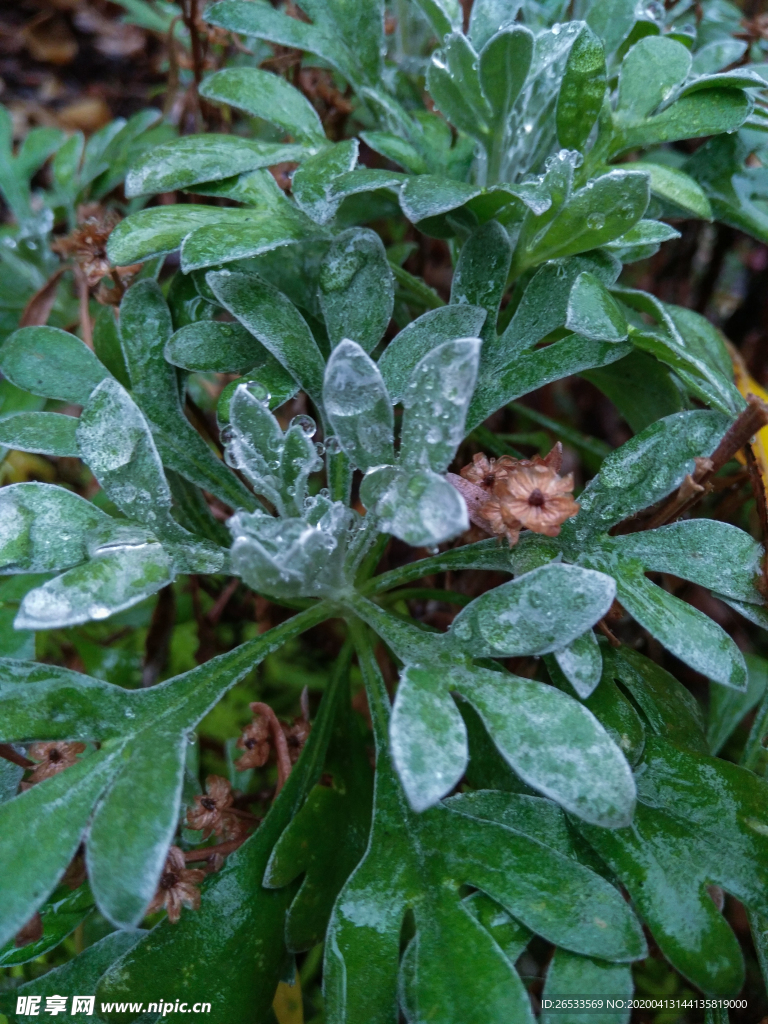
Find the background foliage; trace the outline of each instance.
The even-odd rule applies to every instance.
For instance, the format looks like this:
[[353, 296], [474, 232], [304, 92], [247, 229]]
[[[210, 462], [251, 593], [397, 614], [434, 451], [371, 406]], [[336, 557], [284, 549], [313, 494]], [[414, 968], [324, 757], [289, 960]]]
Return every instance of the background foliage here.
[[[762, 410], [743, 396], [763, 394], [768, 197], [765, 167], [765, 16], [718, 0], [670, 5], [429, 0], [285, 4], [228, 0], [205, 7], [125, 0], [119, 5], [59, 5], [30, 18], [5, 49], [6, 107], [0, 108], [0, 186], [6, 211], [0, 242], [0, 424], [1, 655], [0, 861], [7, 884], [0, 895], [0, 1007], [13, 1022], [17, 994], [95, 991], [100, 1002], [176, 997], [211, 1000], [230, 1021], [533, 1021], [543, 995], [739, 996], [750, 1002], [730, 1020], [757, 1020], [766, 1005], [766, 690], [764, 552], [766, 459]], [[541, 458], [560, 440], [581, 510], [552, 536], [527, 530], [513, 547], [492, 538], [473, 492], [454, 474], [475, 455]], [[171, 842], [205, 871], [200, 904], [173, 923], [152, 903]], [[228, 779], [234, 800], [215, 836], [190, 828], [210, 774]], [[270, 759], [243, 768], [253, 700], [276, 712]], [[38, 782], [34, 741], [72, 745], [71, 765]], [[139, 70], [135, 93], [119, 93], [102, 77], [110, 59]], [[636, 1021], [702, 1021], [701, 1010], [635, 1011]], [[100, 87], [83, 97], [74, 72], [78, 51]]]

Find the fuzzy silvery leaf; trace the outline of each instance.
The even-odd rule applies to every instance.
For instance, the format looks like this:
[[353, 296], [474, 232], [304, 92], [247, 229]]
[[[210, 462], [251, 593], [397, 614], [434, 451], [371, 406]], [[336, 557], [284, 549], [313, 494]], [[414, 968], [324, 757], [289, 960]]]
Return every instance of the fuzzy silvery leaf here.
[[491, 118], [495, 125], [495, 131], [504, 139], [507, 122], [525, 81], [530, 66], [534, 45], [532, 32], [521, 24], [501, 28], [483, 46], [479, 56], [479, 75], [482, 91], [490, 106], [492, 113]]
[[606, 88], [606, 72], [605, 53], [601, 42], [588, 26], [584, 25], [571, 46], [557, 100], [556, 117], [557, 134], [560, 145], [568, 149], [583, 150], [602, 107]]
[[719, 412], [695, 410], [672, 414], [657, 421], [627, 442], [604, 460], [599, 474], [592, 480], [579, 497], [580, 511], [573, 521], [564, 525], [563, 534], [582, 540], [599, 532], [606, 532], [612, 526], [671, 493], [695, 467], [694, 458], [710, 456], [714, 451], [729, 425], [729, 419]]
[[610, 575], [560, 563], [550, 563], [523, 575], [490, 591], [471, 602], [453, 621], [449, 634], [453, 648], [477, 657], [548, 653], [563, 647], [580, 636], [607, 613], [616, 593], [616, 585]]
[[438, 38], [442, 38], [453, 30], [460, 30], [462, 23], [462, 10], [458, 0], [416, 0]]
[[348, 140], [329, 147], [307, 160], [295, 173], [292, 180], [292, 193], [299, 208], [308, 216], [321, 225], [327, 224], [335, 216], [342, 198], [332, 198], [331, 189], [338, 178], [352, 171], [357, 162], [359, 145], [357, 140]]
[[309, 219], [289, 207], [278, 211], [243, 210], [242, 215], [236, 223], [218, 222], [201, 226], [183, 240], [181, 248], [181, 268], [185, 273], [259, 255], [307, 239], [323, 236]]
[[400, 187], [407, 178], [406, 174], [378, 169], [371, 169], [362, 167], [336, 177], [329, 189], [329, 197], [333, 202], [340, 201], [348, 197], [384, 189], [398, 193]]
[[746, 654], [745, 659], [748, 671], [748, 689], [743, 692], [735, 691], [729, 688], [714, 686], [710, 687], [706, 732], [709, 753], [716, 756], [743, 719], [763, 700], [768, 682], [768, 663], [762, 658], [756, 655]]
[[394, 281], [383, 244], [377, 234], [366, 228], [352, 228], [337, 235], [329, 249], [321, 266], [319, 282], [319, 300], [332, 348], [345, 338], [356, 342], [367, 352], [372, 351], [383, 335], [391, 317], [394, 303]]
[[649, 175], [652, 194], [672, 204], [687, 214], [709, 220], [712, 216], [712, 208], [706, 194], [696, 180], [680, 169], [646, 161], [639, 161], [634, 164], [636, 169], [644, 171]]
[[317, 596], [333, 593], [344, 586], [344, 561], [348, 533], [354, 522], [355, 514], [340, 502], [333, 503], [317, 498], [320, 515], [316, 522], [295, 518], [279, 519], [257, 512], [252, 514], [239, 512], [227, 522], [233, 536], [231, 556], [232, 567], [253, 590], [279, 597]]
[[691, 66], [691, 53], [685, 46], [676, 40], [659, 36], [648, 36], [635, 44], [628, 52], [621, 65], [616, 116], [619, 121], [637, 121], [652, 114], [656, 109], [670, 94], [675, 87], [686, 79]]
[[508, 24], [515, 22], [519, 10], [522, 5], [520, 0], [475, 0], [471, 11], [468, 31], [472, 44], [479, 53], [488, 41], [499, 31]]
[[638, 559], [647, 571], [669, 573], [734, 599], [762, 605], [765, 601], [756, 586], [759, 579], [764, 548], [748, 534], [731, 524], [707, 519], [688, 519], [652, 530], [623, 535], [600, 542], [627, 558]]
[[512, 248], [506, 230], [492, 219], [472, 233], [463, 246], [453, 274], [450, 300], [451, 304], [480, 307], [486, 310], [485, 332], [495, 338], [496, 322], [501, 299], [506, 288], [512, 252]]
[[411, 807], [420, 812], [434, 804], [454, 788], [464, 774], [469, 756], [466, 727], [453, 699], [446, 688], [443, 668], [433, 669], [407, 666], [400, 679], [390, 721], [390, 747], [392, 759]]
[[206, 280], [219, 302], [248, 330], [257, 338], [291, 375], [317, 405], [322, 403], [322, 387], [325, 365], [322, 355], [307, 323], [295, 305], [273, 285], [255, 276], [223, 271], [207, 273]]
[[174, 574], [172, 560], [157, 539], [137, 539], [133, 542], [113, 546], [28, 593], [24, 598], [15, 621], [16, 628], [37, 630], [66, 627], [89, 621], [104, 619], [137, 603], [172, 582]]
[[622, 751], [589, 710], [580, 702], [551, 686], [479, 668], [466, 669], [458, 667], [446, 670], [446, 685], [459, 693], [475, 707], [502, 756], [523, 780], [576, 816], [607, 828], [617, 828], [630, 823], [635, 803], [635, 785], [631, 770]]
[[377, 466], [393, 464], [395, 458], [393, 440], [394, 420], [391, 400], [381, 374], [377, 366], [356, 342], [344, 340], [332, 351], [326, 370], [323, 396], [326, 413], [336, 436], [352, 464], [365, 471]]
[[316, 110], [304, 95], [283, 78], [278, 75], [253, 67], [226, 68], [207, 77], [200, 87], [200, 94], [206, 98], [220, 103], [224, 103], [274, 124], [286, 133], [310, 143], [325, 145], [325, 132]]
[[614, 255], [624, 263], [629, 263], [648, 258], [656, 253], [663, 242], [680, 237], [680, 233], [670, 226], [659, 221], [642, 219], [621, 237], [605, 244], [602, 249], [607, 252]]
[[427, 74], [427, 87], [436, 107], [455, 128], [479, 140], [483, 140], [488, 135], [491, 110], [482, 92], [477, 72], [477, 57], [466, 37], [459, 33], [453, 33], [445, 39], [446, 46], [432, 57]]
[[263, 379], [263, 385], [271, 392], [277, 384], [277, 394], [296, 387], [292, 378], [262, 344], [239, 323], [225, 323], [214, 321], [198, 321], [187, 325], [174, 333], [165, 346], [165, 359], [176, 366], [193, 371], [247, 374], [249, 379]]
[[612, 565], [610, 570], [616, 579], [618, 599], [624, 608], [668, 650], [691, 668], [718, 683], [739, 690], [746, 690], [747, 676], [743, 656], [729, 635], [709, 617], [651, 582], [644, 575], [640, 563], [633, 560]]
[[251, 221], [254, 215], [251, 210], [189, 204], [181, 204], [173, 207], [163, 206], [150, 208], [134, 213], [119, 223], [109, 236], [107, 251], [110, 261], [117, 266], [125, 266], [177, 250], [185, 239], [199, 229], [213, 225], [234, 226]]
[[648, 205], [650, 193], [647, 175], [634, 171], [615, 170], [599, 177], [571, 195], [545, 227], [539, 228], [532, 212], [527, 215], [513, 261], [514, 268], [518, 271], [551, 259], [580, 253], [604, 244], [624, 234], [643, 216]]
[[569, 295], [565, 326], [569, 330], [591, 339], [618, 342], [625, 340], [628, 334], [628, 325], [625, 317], [618, 304], [603, 283], [594, 275], [585, 271], [577, 278]]
[[[0, 806], [0, 865], [17, 881], [13, 887], [4, 887], [0, 899], [0, 944], [13, 934], [48, 896], [74, 854], [90, 820], [87, 855], [89, 880], [101, 912], [117, 926], [132, 928], [141, 920], [155, 891], [178, 821], [188, 733], [230, 687], [286, 640], [321, 619], [314, 609], [187, 673], [147, 689], [129, 690], [52, 666], [18, 662], [5, 665], [0, 693], [3, 704], [3, 734], [9, 739], [70, 739], [80, 737], [103, 741], [101, 750], [83, 757], [79, 763]], [[31, 850], [20, 848], [16, 840], [21, 820], [34, 841]], [[142, 802], [135, 799], [137, 790], [146, 795]]]
[[[581, 993], [609, 993], [617, 998], [614, 1005], [621, 1006], [620, 1000], [630, 1001], [635, 990], [630, 966], [611, 963], [579, 955], [563, 949], [556, 949], [553, 957], [549, 964], [542, 996], [556, 1006], [569, 1006], [568, 1000], [575, 998], [576, 1006]], [[544, 1009], [540, 1018], [541, 1024], [583, 1024], [584, 1014], [576, 1010], [552, 1013]], [[601, 1024], [629, 1024], [631, 1009], [620, 1008], [601, 1013]]]
[[3, 574], [16, 573], [43, 572], [66, 569], [87, 559], [88, 535], [99, 525], [110, 522], [110, 518], [95, 506], [71, 491], [44, 483], [29, 482], [5, 486], [0, 492], [0, 569]]
[[39, 327], [24, 327], [10, 335], [0, 347], [0, 369], [5, 377], [21, 389], [43, 397], [84, 405], [94, 388], [110, 375], [89, 348], [74, 335], [57, 328], [43, 326]]
[[421, 359], [433, 349], [444, 342], [466, 337], [479, 337], [488, 313], [482, 307], [463, 304], [445, 306], [425, 313], [404, 327], [387, 346], [377, 364], [394, 403], [402, 401], [412, 372]]
[[404, 412], [401, 436], [401, 449], [400, 456], [403, 466], [428, 469], [438, 473], [445, 472], [465, 434], [465, 421], [476, 378], [481, 346], [480, 339], [465, 338], [443, 343], [424, 356], [412, 371], [403, 399]]
[[16, 450], [62, 457], [78, 457], [78, 452], [75, 437], [77, 426], [77, 419], [71, 416], [50, 412], [31, 412], [15, 412], [0, 419], [0, 445]]
[[[361, 500], [380, 518], [379, 527], [415, 547], [425, 546], [432, 547], [453, 538], [470, 527], [465, 502], [456, 490], [440, 475], [428, 469], [410, 469], [402, 468], [387, 473], [386, 481], [370, 503], [365, 488], [361, 489]], [[367, 476], [363, 484], [371, 484], [373, 477]]]
[[[176, 925], [166, 920], [143, 936], [141, 942], [114, 966], [101, 981], [96, 995], [99, 1001], [138, 997], [146, 1001], [164, 1001], [163, 993], [172, 990], [178, 976], [179, 962], [193, 963], [203, 934], [206, 947], [205, 970], [192, 972], [185, 985], [186, 999], [227, 1003], [229, 1024], [250, 1024], [255, 1016], [269, 1019], [278, 981], [284, 975], [289, 956], [286, 946], [286, 913], [293, 902], [297, 887], [289, 885], [275, 891], [253, 882], [263, 878], [276, 844], [296, 817], [313, 785], [320, 779], [329, 738], [344, 691], [344, 675], [334, 674], [301, 756], [258, 830], [226, 862], [204, 888], [200, 908], [193, 914], [184, 914]], [[232, 914], [233, 899], [240, 912]], [[257, 956], [260, 970], [252, 970]]]
[[553, 655], [562, 672], [580, 698], [587, 699], [598, 685], [602, 676], [603, 664], [602, 656], [594, 632], [590, 629], [562, 648], [555, 651]]
[[149, 427], [140, 410], [125, 390], [114, 380], [106, 379], [93, 393], [80, 418], [77, 434], [77, 440], [81, 456], [112, 501], [129, 517], [152, 528], [163, 529], [173, 522], [170, 515], [171, 495]]
[[160, 146], [149, 149], [129, 173], [126, 182], [126, 195], [137, 196], [185, 189], [198, 183], [221, 180], [241, 173], [287, 161], [302, 160], [308, 152], [303, 145], [278, 143], [248, 139], [235, 135], [204, 134], [183, 136]]

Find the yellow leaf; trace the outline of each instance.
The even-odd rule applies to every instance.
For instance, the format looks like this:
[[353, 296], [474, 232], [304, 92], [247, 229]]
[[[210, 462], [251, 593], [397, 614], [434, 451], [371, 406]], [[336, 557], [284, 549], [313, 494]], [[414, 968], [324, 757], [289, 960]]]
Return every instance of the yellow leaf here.
[[295, 983], [291, 986], [285, 982], [279, 982], [273, 1003], [273, 1008], [278, 1024], [304, 1024], [303, 1007], [300, 979], [297, 973]]
[[[734, 372], [734, 381], [740, 393], [746, 398], [752, 394], [768, 403], [768, 392], [752, 378], [740, 354], [732, 345], [728, 344], [729, 353], [732, 361]], [[763, 427], [755, 436], [754, 441], [751, 445], [752, 450], [759, 468], [764, 489], [768, 494], [768, 427]], [[739, 461], [744, 462], [744, 458], [739, 453]]]

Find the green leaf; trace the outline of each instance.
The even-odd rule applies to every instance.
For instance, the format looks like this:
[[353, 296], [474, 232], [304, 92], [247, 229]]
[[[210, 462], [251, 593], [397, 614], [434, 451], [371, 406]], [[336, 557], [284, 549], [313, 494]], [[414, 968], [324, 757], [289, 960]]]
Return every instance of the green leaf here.
[[[61, 993], [80, 992], [94, 992], [101, 977], [112, 964], [135, 945], [144, 934], [140, 931], [126, 932], [117, 930], [99, 940], [68, 962], [47, 972], [41, 977], [20, 986], [7, 996], [7, 1008], [10, 1012], [16, 1003], [16, 996], [30, 994], [44, 997]], [[96, 1024], [103, 1019], [84, 1012], [69, 1013], [70, 1024]], [[67, 1000], [71, 1012], [72, 1002]]]
[[96, 389], [81, 415], [77, 432], [77, 439], [81, 456], [110, 498], [127, 516], [156, 530], [172, 529], [171, 495], [149, 427], [141, 412], [125, 390], [115, 380], [107, 379]]
[[359, 146], [357, 140], [348, 140], [329, 147], [305, 161], [297, 170], [292, 179], [292, 193], [297, 204], [304, 213], [319, 224], [327, 224], [335, 215], [343, 197], [333, 198], [332, 193], [333, 186], [339, 178], [352, 171], [357, 162]]
[[434, 54], [427, 70], [427, 88], [436, 107], [449, 123], [457, 129], [478, 140], [484, 140], [489, 133], [489, 108], [482, 92], [477, 72], [477, 56], [466, 38], [460, 33], [453, 33], [445, 38], [445, 48]]
[[621, 682], [630, 693], [654, 733], [664, 738], [702, 753], [707, 753], [708, 749], [704, 734], [704, 721], [700, 706], [691, 693], [669, 673], [650, 659], [627, 647], [605, 651], [605, 671], [607, 676]]
[[453, 649], [469, 652], [475, 657], [532, 654], [541, 655], [563, 647], [580, 636], [607, 613], [616, 593], [614, 582], [609, 576], [576, 566], [559, 563], [551, 563], [531, 571], [480, 596], [465, 607], [453, 621], [449, 634]]
[[622, 62], [619, 83], [618, 101], [615, 116], [618, 121], [635, 123], [651, 115], [654, 111], [687, 76], [691, 66], [691, 54], [685, 46], [670, 38], [659, 36], [648, 36], [635, 44], [629, 51]]
[[315, 226], [286, 204], [284, 209], [260, 211], [242, 210], [240, 219], [234, 224], [226, 222], [203, 225], [183, 240], [181, 251], [181, 268], [186, 273], [195, 270], [260, 255], [271, 250], [317, 236], [318, 232]]
[[204, 488], [235, 507], [254, 508], [254, 502], [251, 494], [214, 453], [185, 417], [181, 405], [177, 371], [164, 357], [164, 351], [172, 332], [170, 311], [159, 287], [155, 281], [140, 281], [126, 292], [120, 307], [120, 335], [135, 399], [155, 429], [155, 441], [164, 463], [192, 482]]
[[733, 599], [761, 605], [764, 600], [756, 586], [761, 570], [763, 548], [746, 533], [731, 524], [705, 519], [689, 519], [651, 530], [620, 536], [608, 541], [622, 556], [639, 560], [647, 571], [668, 573], [701, 585]]
[[687, 214], [709, 220], [713, 219], [712, 208], [704, 190], [691, 176], [676, 168], [650, 162], [639, 161], [633, 164], [633, 168], [644, 171], [649, 175], [652, 194], [672, 204]]
[[570, 196], [555, 215], [543, 228], [538, 228], [536, 214], [529, 212], [524, 223], [513, 260], [513, 272], [517, 275], [524, 269], [554, 258], [580, 253], [595, 248], [623, 235], [643, 216], [649, 201], [648, 177], [638, 171], [613, 171], [601, 176]]
[[387, 346], [378, 363], [379, 369], [394, 403], [403, 401], [412, 372], [421, 359], [443, 342], [469, 337], [478, 337], [487, 315], [484, 309], [476, 306], [460, 305], [448, 305], [435, 310], [431, 310], [406, 325]]
[[[567, 1001], [576, 997], [577, 1006], [579, 999], [604, 999], [607, 995], [630, 1002], [634, 989], [631, 968], [574, 954], [563, 949], [556, 949], [548, 968], [542, 998], [541, 1024], [584, 1024], [595, 1015], [592, 1011], [565, 1010], [552, 1013], [547, 1010], [549, 1006], [569, 1005]], [[629, 1024], [631, 1009], [618, 1009], [613, 1011], [599, 1010], [601, 1024]]]
[[394, 460], [394, 419], [391, 401], [381, 374], [377, 366], [357, 343], [345, 339], [333, 350], [326, 369], [323, 395], [326, 413], [343, 449], [353, 465], [365, 471], [376, 466], [393, 464]]
[[429, 174], [422, 174], [409, 178], [400, 194], [401, 207], [406, 217], [414, 223], [456, 209], [482, 193], [482, 189], [467, 183], [452, 180]]
[[374, 151], [413, 174], [423, 174], [428, 172], [427, 162], [418, 150], [409, 142], [390, 132], [382, 131], [364, 131], [360, 133], [360, 138]]
[[36, 412], [17, 412], [0, 419], [0, 445], [16, 450], [55, 456], [78, 457], [79, 453], [75, 441], [77, 418], [56, 413]]
[[462, 11], [458, 0], [415, 0], [425, 15], [437, 37], [441, 39], [453, 30], [460, 30], [462, 22]]
[[[193, 371], [209, 371], [225, 373], [245, 373], [256, 367], [265, 367], [270, 375], [285, 373], [275, 359], [254, 336], [238, 323], [224, 323], [216, 321], [198, 321], [187, 325], [174, 333], [165, 345], [164, 354], [166, 360], [176, 366]], [[285, 386], [293, 383], [289, 376]]]
[[[629, 910], [609, 884], [588, 869], [520, 832], [440, 806], [417, 815], [410, 810], [389, 763], [386, 739], [387, 695], [369, 646], [359, 649], [378, 744], [373, 826], [368, 851], [337, 899], [327, 934], [324, 985], [326, 1012], [332, 1022], [359, 1020], [379, 1024], [392, 1020], [396, 1012], [400, 936], [405, 911], [412, 908], [416, 931], [400, 971], [405, 1015], [440, 1012], [454, 1024], [484, 1024], [489, 1020], [532, 1021], [527, 995], [505, 956], [459, 900], [462, 882], [479, 888], [520, 921], [552, 941], [582, 944], [616, 960], [642, 955], [643, 940]], [[595, 927], [596, 916], [606, 927]]]
[[594, 633], [590, 628], [565, 646], [555, 651], [553, 655], [560, 669], [580, 698], [587, 699], [599, 684], [603, 670], [603, 659]]
[[706, 884], [718, 884], [754, 910], [764, 913], [766, 874], [765, 783], [746, 770], [724, 761], [683, 750], [659, 739], [649, 738], [643, 772], [637, 776], [639, 803], [633, 828], [611, 832], [579, 826], [600, 854], [616, 872], [648, 924], [661, 949], [674, 966], [709, 995], [733, 995], [742, 985], [744, 968], [738, 943], [706, 891]]
[[[126, 388], [130, 387], [130, 381], [121, 345], [115, 307], [110, 306], [101, 306], [95, 318], [93, 330], [93, 346], [95, 354], [111, 375], [121, 383]], [[181, 275], [177, 275], [179, 281], [187, 280]], [[172, 282], [171, 293], [175, 289]]]
[[[526, 783], [580, 818], [611, 828], [621, 827], [631, 821], [635, 799], [635, 786], [630, 768], [622, 752], [600, 723], [584, 705], [554, 687], [480, 668], [464, 669], [458, 666], [440, 674], [448, 677], [446, 683], [474, 706], [503, 758]], [[542, 722], [546, 722], [546, 734], [542, 734]]]
[[379, 529], [392, 534], [414, 547], [432, 547], [456, 536], [470, 527], [466, 506], [458, 491], [440, 475], [427, 469], [404, 470], [392, 471], [383, 484], [378, 478], [374, 484], [374, 474], [369, 474], [362, 483], [360, 498], [363, 504], [380, 518]]
[[565, 524], [562, 532], [567, 536], [578, 537], [580, 542], [597, 532], [606, 532], [610, 527], [658, 501], [678, 488], [687, 474], [695, 470], [694, 457], [709, 456], [715, 449], [729, 425], [728, 418], [718, 412], [695, 410], [673, 414], [653, 423], [606, 458], [599, 473], [588, 485], [579, 497], [581, 509], [575, 519]]
[[[60, 773], [37, 784], [19, 796], [0, 805], [0, 855], [4, 876], [15, 880], [12, 886], [4, 886], [0, 895], [0, 946], [5, 944], [26, 922], [51, 893], [77, 850], [97, 799], [119, 769], [118, 751], [111, 749], [91, 754]], [[20, 834], [26, 837], [25, 844], [18, 843]]]
[[262, 0], [255, 3], [245, 3], [240, 0], [224, 0], [206, 9], [206, 21], [246, 36], [317, 54], [354, 81], [356, 61], [354, 56], [344, 44], [343, 37], [325, 25], [313, 24], [288, 16]]
[[639, 624], [645, 628], [668, 650], [690, 667], [722, 685], [739, 690], [746, 689], [747, 675], [743, 657], [733, 641], [721, 627], [701, 612], [658, 587], [646, 578], [638, 562], [618, 562], [611, 570], [616, 580], [618, 600]]
[[392, 315], [394, 300], [394, 282], [383, 244], [377, 234], [366, 228], [351, 228], [336, 236], [327, 253], [321, 266], [319, 284], [319, 300], [332, 348], [345, 338], [355, 341], [367, 352], [371, 351], [381, 339]]
[[486, 309], [485, 333], [495, 336], [499, 308], [507, 283], [512, 251], [507, 232], [496, 221], [492, 220], [474, 231], [464, 244], [453, 275], [450, 301], [452, 305], [469, 305]]
[[747, 691], [741, 692], [714, 685], [710, 686], [708, 715], [706, 732], [709, 752], [713, 755], [717, 754], [734, 731], [750, 711], [758, 705], [764, 696], [768, 682], [768, 665], [764, 659], [756, 655], [746, 653], [745, 658], [748, 674], [748, 682]]
[[634, 433], [639, 433], [656, 421], [684, 409], [685, 397], [676, 379], [668, 368], [644, 352], [634, 350], [610, 365], [588, 369], [582, 372], [583, 376], [597, 387], [615, 406]]
[[[337, 685], [325, 695], [321, 709], [300, 759], [258, 830], [226, 862], [223, 868], [205, 885], [200, 910], [183, 916], [175, 926], [164, 920], [106, 974], [97, 991], [98, 1002], [131, 1000], [156, 1001], [172, 991], [183, 968], [185, 979], [185, 999], [226, 1004], [229, 1024], [250, 1024], [254, 1019], [267, 1020], [277, 984], [289, 965], [284, 938], [285, 914], [295, 894], [296, 886], [275, 890], [259, 886], [275, 844], [301, 806], [308, 792], [320, 774], [341, 688]], [[209, 705], [216, 702], [223, 688], [236, 680], [222, 678], [213, 662], [201, 667], [211, 683], [216, 679], [220, 688], [208, 697]], [[241, 676], [256, 663], [254, 656], [260, 647], [265, 655], [263, 637], [245, 646], [250, 656], [239, 658]], [[113, 1011], [108, 1020], [131, 1020], [134, 1013]], [[198, 960], [201, 936], [205, 944], [205, 958]], [[312, 621], [322, 621], [313, 609]], [[237, 914], [230, 913], [233, 906], [241, 908]]]
[[569, 295], [565, 327], [575, 333], [596, 341], [620, 342], [628, 337], [628, 326], [625, 316], [604, 284], [593, 273], [585, 272], [577, 277]]
[[514, 22], [521, 5], [520, 0], [475, 0], [470, 14], [469, 29], [469, 36], [475, 49], [479, 52], [485, 45], [498, 31], [509, 23]]
[[665, 142], [732, 132], [741, 126], [751, 111], [752, 104], [748, 96], [740, 89], [722, 88], [699, 92], [683, 97], [655, 116], [632, 122], [628, 120], [621, 122], [621, 129], [614, 134], [611, 150], [612, 156], [637, 148], [644, 148]]
[[484, 45], [479, 56], [479, 77], [483, 92], [490, 105], [497, 132], [503, 133], [512, 110], [522, 88], [529, 70], [533, 53], [534, 37], [529, 29], [520, 24], [499, 29]]
[[444, 342], [422, 358], [413, 370], [403, 398], [404, 413], [401, 435], [401, 460], [404, 467], [429, 469], [437, 473], [445, 472], [465, 434], [465, 421], [476, 378], [480, 351], [479, 338]]
[[289, 884], [300, 874], [304, 875], [301, 886], [286, 914], [286, 944], [291, 951], [306, 950], [322, 941], [338, 893], [364, 853], [370, 828], [373, 778], [362, 734], [351, 712], [347, 699], [344, 695], [338, 712], [325, 763], [325, 774], [333, 778], [311, 788], [304, 804], [277, 841], [268, 862], [263, 884], [269, 888], [279, 888]]
[[418, 813], [435, 804], [455, 787], [464, 774], [469, 756], [467, 733], [462, 717], [445, 684], [445, 672], [406, 665], [405, 671], [401, 674], [390, 722], [390, 747], [391, 757], [410, 805]]
[[0, 966], [5, 967], [29, 962], [33, 960], [59, 945], [93, 910], [94, 901], [87, 882], [73, 891], [65, 884], [58, 888], [39, 910], [42, 920], [43, 933], [40, 939], [21, 947], [17, 947], [13, 939], [0, 949]]
[[73, 568], [28, 593], [22, 601], [15, 623], [17, 628], [35, 630], [61, 628], [93, 620], [99, 620], [130, 607], [172, 582], [175, 574], [171, 557], [147, 531], [139, 530], [124, 543], [111, 543], [102, 551], [92, 551], [89, 561]]
[[247, 139], [237, 135], [204, 134], [183, 136], [148, 150], [131, 169], [126, 179], [126, 194], [130, 197], [170, 192], [204, 182], [217, 181], [242, 173], [288, 161], [300, 161], [309, 153], [303, 145], [274, 143], [256, 139]]
[[5, 377], [18, 387], [43, 397], [84, 405], [95, 387], [108, 377], [109, 373], [89, 348], [76, 336], [57, 328], [43, 326], [39, 327], [24, 327], [10, 335], [0, 347], [0, 369]]
[[253, 221], [254, 212], [250, 210], [185, 204], [181, 205], [153, 207], [130, 215], [118, 224], [109, 236], [107, 251], [110, 262], [117, 266], [125, 266], [140, 262], [152, 257], [175, 251], [187, 237], [200, 228], [212, 225], [225, 225], [229, 227]]
[[316, 110], [305, 96], [283, 78], [275, 74], [252, 67], [226, 68], [208, 76], [201, 85], [200, 93], [204, 98], [229, 105], [267, 121], [300, 140], [310, 143], [325, 144], [325, 132]]
[[5, 573], [46, 572], [68, 568], [87, 559], [88, 536], [98, 527], [110, 523], [110, 518], [92, 504], [73, 492], [49, 484], [31, 482], [4, 486], [0, 492], [0, 516], [4, 525], [0, 542], [0, 572]]
[[274, 286], [256, 276], [223, 271], [207, 273], [206, 280], [221, 305], [261, 342], [307, 393], [316, 405], [321, 406], [325, 363], [309, 326], [291, 301]]
[[602, 107], [606, 88], [606, 66], [603, 46], [588, 26], [584, 25], [574, 40], [568, 55], [557, 101], [556, 114], [557, 137], [560, 145], [567, 149], [583, 150]]

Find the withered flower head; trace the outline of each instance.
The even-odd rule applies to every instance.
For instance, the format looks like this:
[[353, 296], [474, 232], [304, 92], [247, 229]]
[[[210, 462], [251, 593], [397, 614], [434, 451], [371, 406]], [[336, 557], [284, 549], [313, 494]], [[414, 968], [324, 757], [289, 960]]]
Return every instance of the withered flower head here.
[[246, 752], [235, 763], [236, 770], [243, 771], [252, 768], [261, 767], [267, 762], [270, 752], [270, 725], [264, 716], [257, 716], [245, 729], [235, 745]]
[[519, 461], [509, 456], [502, 456], [497, 459], [492, 457], [488, 458], [485, 454], [479, 453], [474, 455], [471, 463], [463, 467], [459, 472], [462, 477], [472, 483], [489, 490], [493, 488], [495, 482], [504, 477], [519, 464]]
[[188, 869], [181, 849], [175, 846], [171, 846], [168, 853], [165, 866], [155, 895], [147, 910], [148, 915], [165, 907], [170, 922], [175, 923], [179, 920], [182, 905], [192, 909], [198, 909], [200, 904], [200, 893], [197, 887], [206, 875], [206, 871], [199, 869]]
[[106, 247], [109, 236], [121, 217], [113, 210], [106, 210], [97, 204], [92, 204], [79, 210], [80, 220], [77, 227], [68, 235], [56, 240], [52, 246], [55, 251], [66, 258], [73, 258], [84, 274], [89, 287], [95, 287], [103, 277], [108, 276], [112, 269], [107, 256]]
[[38, 763], [29, 777], [28, 782], [34, 784], [54, 775], [77, 762], [77, 755], [86, 750], [85, 743], [70, 743], [58, 742], [36, 742], [31, 745], [28, 752], [30, 758]]
[[558, 536], [562, 522], [577, 514], [580, 506], [572, 499], [573, 479], [572, 473], [562, 478], [551, 468], [543, 464], [518, 468], [495, 485], [493, 507], [482, 511], [491, 524], [498, 518], [506, 524], [513, 519], [518, 521], [520, 525], [537, 533], [553, 537]]
[[291, 727], [284, 723], [280, 723], [286, 739], [290, 761], [292, 765], [297, 762], [311, 730], [311, 724], [305, 719], [301, 717], [295, 719]]
[[187, 821], [190, 828], [196, 830], [202, 830], [204, 839], [208, 839], [213, 832], [220, 837], [228, 828], [228, 818], [227, 809], [232, 805], [233, 797], [230, 783], [225, 779], [219, 776], [209, 775], [206, 780], [206, 795], [195, 795], [195, 806], [187, 810]]

